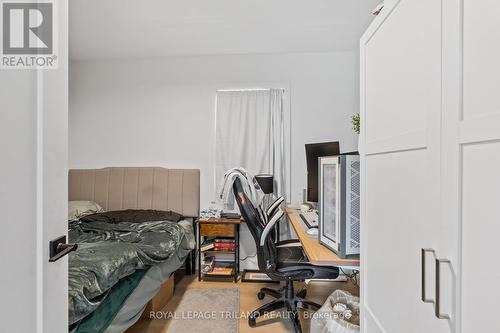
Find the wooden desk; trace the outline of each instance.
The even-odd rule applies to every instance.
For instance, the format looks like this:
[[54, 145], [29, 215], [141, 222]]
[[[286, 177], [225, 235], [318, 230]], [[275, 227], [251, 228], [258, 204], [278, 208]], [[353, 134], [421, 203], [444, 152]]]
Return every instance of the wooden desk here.
[[309, 237], [299, 221], [299, 211], [296, 209], [286, 208], [287, 215], [299, 239], [310, 262], [315, 265], [324, 266], [359, 266], [360, 262], [359, 258], [342, 259], [339, 257], [331, 250], [319, 243], [318, 239], [316, 238]]

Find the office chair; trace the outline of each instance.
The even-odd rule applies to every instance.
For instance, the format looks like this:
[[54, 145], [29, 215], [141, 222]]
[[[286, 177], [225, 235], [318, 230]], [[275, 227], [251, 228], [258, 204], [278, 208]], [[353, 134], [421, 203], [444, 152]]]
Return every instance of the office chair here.
[[[257, 210], [260, 215], [260, 219], [263, 224], [264, 228], [274, 215], [280, 208], [281, 204], [284, 202], [284, 198], [285, 197], [281, 196], [271, 203], [271, 204], [265, 211], [261, 206], [257, 207]], [[273, 240], [274, 238], [277, 242], [278, 238], [279, 229], [276, 227], [271, 232]], [[279, 222], [278, 220], [275, 225], [277, 226]]]
[[334, 279], [338, 277], [339, 271], [338, 267], [315, 266], [307, 262], [303, 254], [299, 260], [295, 259], [298, 251], [302, 252], [302, 248], [295, 246], [277, 246], [272, 236], [272, 231], [277, 221], [283, 217], [284, 212], [279, 208], [266, 225], [262, 220], [259, 213], [245, 194], [240, 180], [236, 179], [233, 185], [233, 190], [238, 206], [247, 226], [251, 233], [256, 244], [259, 270], [266, 273], [273, 281], [285, 281], [285, 285], [279, 291], [263, 287], [257, 296], [262, 300], [266, 294], [276, 299], [262, 306], [251, 313], [248, 320], [249, 326], [255, 327], [257, 318], [268, 312], [285, 308], [292, 321], [296, 333], [302, 333], [300, 321], [298, 314], [298, 309], [317, 311], [321, 305], [303, 299], [304, 293], [295, 294], [293, 281], [303, 281], [307, 279]]
[[[285, 200], [283, 196], [280, 196], [272, 203], [266, 211], [261, 213], [265, 220], [263, 225], [263, 229], [267, 225], [274, 215], [281, 209], [280, 206]], [[278, 247], [295, 245], [293, 246], [302, 246], [298, 239], [288, 239], [290, 240], [275, 241], [275, 245]], [[299, 249], [295, 249], [294, 253], [297, 260], [303, 258], [305, 259], [304, 253]], [[273, 227], [273, 228], [270, 232], [271, 236], [272, 235], [271, 239], [278, 239], [277, 234], [278, 233], [277, 228]], [[279, 219], [275, 222], [275, 227], [279, 222], [284, 214], [282, 214]], [[305, 293], [305, 290], [301, 291]]]
[[284, 201], [284, 197], [282, 196], [280, 196], [270, 205], [266, 211], [266, 215], [268, 220], [270, 220], [275, 213], [277, 212], [281, 205]]

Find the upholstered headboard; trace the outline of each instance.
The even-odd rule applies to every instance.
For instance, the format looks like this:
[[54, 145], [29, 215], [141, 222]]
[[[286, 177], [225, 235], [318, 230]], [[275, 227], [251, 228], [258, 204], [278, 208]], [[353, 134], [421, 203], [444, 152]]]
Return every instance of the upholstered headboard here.
[[109, 167], [101, 169], [74, 169], [69, 171], [69, 200], [88, 200], [95, 201], [106, 210], [141, 209], [171, 210], [179, 213], [187, 217], [197, 217], [199, 213], [200, 171], [196, 169], [170, 169], [155, 167]]

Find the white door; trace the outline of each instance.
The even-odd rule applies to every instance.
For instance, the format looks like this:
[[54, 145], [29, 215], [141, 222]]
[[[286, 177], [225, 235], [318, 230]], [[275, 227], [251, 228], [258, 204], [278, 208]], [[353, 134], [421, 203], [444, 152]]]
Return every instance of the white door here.
[[[496, 264], [498, 237], [500, 233], [500, 47], [500, 24], [498, 18], [500, 14], [500, 2], [493, 0], [449, 0], [444, 18], [445, 26], [443, 55], [444, 63], [444, 77], [448, 78], [444, 83], [443, 152], [443, 192], [445, 199], [445, 217], [453, 227], [443, 230], [443, 238], [450, 242], [449, 248], [455, 250], [443, 255], [457, 263], [452, 273], [453, 279], [442, 279], [441, 285], [455, 284], [456, 293], [442, 293], [443, 301], [451, 300], [457, 303], [458, 332], [500, 332], [497, 301], [500, 297], [500, 267]], [[450, 311], [445, 307], [443, 313]]]
[[0, 69], [0, 197], [2, 217], [2, 240], [0, 244], [0, 253], [2, 271], [0, 279], [0, 294], [2, 298], [0, 305], [1, 332], [40, 333], [52, 333], [67, 332], [68, 327], [67, 296], [67, 257], [53, 263], [48, 262], [48, 240], [67, 234], [67, 80], [68, 76], [67, 29], [67, 0], [57, 0], [56, 14], [58, 23], [56, 30], [59, 40], [59, 67], [55, 70], [34, 70]]
[[440, 236], [440, 223], [441, 76], [441, 2], [433, 0], [402, 0], [389, 3], [375, 20], [361, 40], [361, 102], [362, 128], [362, 275], [362, 328], [364, 332], [374, 333], [449, 332], [448, 324], [435, 318], [433, 305], [421, 301], [422, 280], [426, 282], [426, 299], [434, 300], [433, 278], [434, 273], [432, 262], [427, 266], [426, 275], [422, 278], [421, 259], [421, 248], [437, 249]]

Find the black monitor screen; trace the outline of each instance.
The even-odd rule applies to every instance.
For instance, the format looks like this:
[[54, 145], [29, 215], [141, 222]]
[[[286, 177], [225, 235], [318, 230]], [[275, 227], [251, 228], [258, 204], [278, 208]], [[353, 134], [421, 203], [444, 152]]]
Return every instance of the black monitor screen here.
[[340, 151], [339, 142], [328, 142], [324, 143], [305, 144], [307, 166], [307, 201], [312, 202], [318, 202], [318, 161], [319, 157], [334, 156], [339, 155]]

